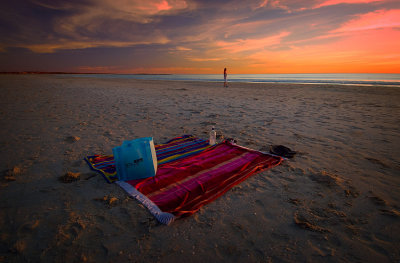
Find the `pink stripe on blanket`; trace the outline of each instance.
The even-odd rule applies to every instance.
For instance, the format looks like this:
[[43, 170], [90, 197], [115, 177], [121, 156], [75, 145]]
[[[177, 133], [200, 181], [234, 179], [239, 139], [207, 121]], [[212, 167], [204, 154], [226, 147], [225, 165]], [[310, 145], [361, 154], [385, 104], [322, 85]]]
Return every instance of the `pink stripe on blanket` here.
[[231, 158], [239, 153], [238, 149], [233, 148], [223, 144], [216, 148], [211, 148], [197, 155], [195, 155], [191, 158], [186, 158], [181, 161], [179, 160], [159, 166], [155, 177], [151, 177], [144, 180], [137, 180], [129, 182], [139, 191], [146, 195], [165, 187], [173, 183], [177, 183], [191, 175], [207, 169], [207, 165], [222, 163]]
[[159, 206], [162, 206], [169, 202], [176, 202], [180, 199], [183, 199], [185, 195], [199, 195], [205, 193], [211, 185], [220, 179], [224, 174], [231, 173], [238, 169], [248, 162], [246, 159], [240, 158], [234, 158], [236, 161], [231, 162], [230, 160], [224, 165], [220, 167], [214, 169], [212, 168], [200, 173], [191, 176], [185, 181], [181, 183], [177, 184], [173, 187], [154, 196], [150, 194], [148, 197]]

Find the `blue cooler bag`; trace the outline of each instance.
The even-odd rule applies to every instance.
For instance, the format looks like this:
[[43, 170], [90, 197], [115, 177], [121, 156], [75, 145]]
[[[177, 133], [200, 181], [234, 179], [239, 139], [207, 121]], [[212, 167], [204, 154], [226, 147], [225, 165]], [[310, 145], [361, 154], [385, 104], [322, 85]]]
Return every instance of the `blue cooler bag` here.
[[124, 141], [122, 145], [117, 147], [113, 148], [113, 153], [116, 167], [117, 175], [118, 179], [124, 181], [145, 178], [155, 176], [157, 169], [157, 159], [153, 139], [152, 137], [146, 137], [134, 140], [128, 141]]

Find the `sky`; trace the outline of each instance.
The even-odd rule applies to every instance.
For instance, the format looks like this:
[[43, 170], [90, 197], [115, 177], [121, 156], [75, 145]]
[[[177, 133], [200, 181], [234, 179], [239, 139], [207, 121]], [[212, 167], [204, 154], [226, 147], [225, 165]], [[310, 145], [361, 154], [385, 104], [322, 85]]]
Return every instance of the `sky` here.
[[0, 3], [0, 71], [33, 71], [94, 73], [221, 74], [225, 66], [230, 74], [288, 73], [400, 73], [400, 0], [234, 0], [230, 1], [216, 0], [11, 0]]

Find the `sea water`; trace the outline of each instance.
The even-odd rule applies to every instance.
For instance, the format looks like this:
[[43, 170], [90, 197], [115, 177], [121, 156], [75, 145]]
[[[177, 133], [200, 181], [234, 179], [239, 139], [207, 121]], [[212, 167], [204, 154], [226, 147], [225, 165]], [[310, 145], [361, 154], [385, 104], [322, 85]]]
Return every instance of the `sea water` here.
[[[228, 74], [228, 82], [279, 83], [317, 84], [329, 84], [352, 85], [366, 85], [371, 86], [375, 85], [396, 86], [400, 86], [400, 74]], [[223, 82], [223, 74], [144, 74], [71, 74], [72, 76], [81, 77], [106, 78], [136, 79], [145, 80], [162, 80], [185, 81], [196, 81], [219, 82]]]

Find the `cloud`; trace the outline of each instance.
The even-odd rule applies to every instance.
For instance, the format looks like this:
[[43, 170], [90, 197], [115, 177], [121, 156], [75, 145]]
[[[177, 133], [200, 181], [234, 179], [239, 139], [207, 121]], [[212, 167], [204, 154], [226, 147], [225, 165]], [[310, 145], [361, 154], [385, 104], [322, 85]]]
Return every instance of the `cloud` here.
[[229, 42], [225, 41], [218, 41], [216, 44], [222, 49], [234, 53], [246, 51], [254, 51], [263, 50], [267, 48], [275, 46], [281, 43], [282, 39], [291, 33], [285, 31], [276, 35], [264, 37], [265, 38], [249, 39], [243, 39], [233, 40]]
[[[88, 6], [82, 6], [80, 12], [74, 13], [67, 17], [60, 17], [56, 19], [55, 26], [55, 31], [60, 34], [65, 36], [82, 38], [87, 37], [88, 39], [97, 37], [113, 39], [117, 38], [131, 42], [133, 37], [135, 39], [144, 38], [147, 43], [153, 37], [145, 37], [148, 35], [153, 35], [154, 28], [146, 27], [142, 24], [149, 24], [157, 20], [160, 16], [173, 14], [186, 9], [188, 5], [185, 0], [150, 0], [146, 1], [136, 0], [97, 0]], [[139, 38], [135, 37], [139, 32]], [[159, 30], [158, 34], [163, 34]], [[147, 33], [143, 31], [147, 29]]]
[[238, 35], [242, 35], [244, 32], [248, 34], [253, 34], [251, 33], [257, 34], [261, 31], [266, 29], [271, 24], [274, 22], [273, 19], [266, 19], [262, 20], [246, 22], [238, 22], [234, 21], [230, 26], [228, 22], [229, 27], [228, 25], [223, 28], [218, 28], [219, 32], [223, 30], [224, 34], [224, 38], [234, 37]]
[[158, 39], [152, 39], [151, 41], [141, 40], [143, 41], [132, 42], [122, 41], [124, 42], [110, 41], [105, 40], [103, 41], [63, 41], [55, 43], [33, 44], [25, 44], [17, 45], [17, 47], [27, 48], [34, 52], [39, 53], [51, 53], [55, 52], [59, 50], [64, 50], [81, 49], [103, 47], [114, 47], [119, 48], [132, 46], [137, 45], [163, 44], [170, 42], [167, 38], [161, 37]]
[[256, 7], [256, 9], [260, 8], [267, 9], [275, 9], [285, 10], [285, 12], [290, 13], [304, 10], [309, 9], [309, 7], [313, 5], [316, 0], [311, 0], [307, 1], [301, 0], [261, 0]]
[[308, 45], [300, 46], [292, 45], [290, 49], [284, 50], [272, 51], [268, 50], [256, 52], [242, 58], [244, 68], [250, 73], [285, 73], [289, 72], [294, 73], [325, 73], [329, 72], [346, 73], [359, 73], [363, 72], [376, 73], [394, 73], [399, 72], [398, 67], [400, 63], [400, 48], [398, 44], [400, 39], [400, 30], [386, 28], [384, 29], [374, 29], [368, 30], [368, 34], [362, 31], [355, 31], [351, 34], [343, 35], [334, 41], [321, 43], [312, 42]]
[[262, 0], [257, 6], [257, 8], [261, 8], [278, 9], [284, 10], [289, 13], [315, 9], [323, 7], [332, 6], [343, 4], [353, 5], [358, 4], [375, 4], [388, 2], [388, 0], [307, 0], [309, 1], [301, 0]]
[[193, 49], [186, 47], [182, 46], [178, 46], [173, 49], [171, 50], [182, 51], [190, 51]]
[[[99, 47], [128, 47], [136, 45], [163, 44], [169, 43], [170, 39], [166, 36], [164, 32], [156, 27], [157, 21], [162, 17], [178, 13], [191, 8], [185, 0], [150, 0], [146, 1], [134, 0], [84, 0], [80, 1], [38, 0], [31, 0], [34, 5], [26, 8], [23, 12], [29, 12], [35, 8], [41, 10], [45, 16], [36, 18], [32, 17], [24, 19], [22, 12], [18, 14], [19, 19], [15, 21], [8, 21], [20, 30], [19, 34], [13, 33], [14, 37], [10, 37], [0, 45], [3, 50], [8, 46], [27, 48], [35, 52], [44, 53], [51, 53], [63, 49], [81, 49]], [[35, 23], [30, 23], [30, 19], [34, 19]], [[45, 26], [45, 30], [39, 30]]]
[[193, 74], [194, 71], [198, 74], [206, 74], [213, 73], [213, 69], [212, 68], [204, 67], [197, 67], [190, 66], [186, 67], [141, 67], [131, 68], [117, 71], [120, 73], [131, 74], [138, 74], [142, 73], [153, 74]]
[[142, 23], [147, 23], [152, 20], [152, 16], [166, 14], [176, 13], [189, 7], [189, 5], [186, 0], [149, 0], [145, 1], [139, 0], [88, 0], [74, 3], [70, 1], [35, 0], [34, 3], [45, 8], [56, 10], [72, 11], [79, 10], [79, 12], [74, 12], [72, 18], [76, 19], [74, 21], [86, 22], [91, 20], [96, 17], [100, 16], [104, 18], [122, 19]]
[[277, 0], [261, 0], [256, 7], [257, 8], [275, 8], [288, 9], [288, 7], [286, 3], [285, 2], [287, 1]]
[[320, 7], [336, 5], [341, 4], [366, 4], [378, 2], [383, 2], [386, 0], [325, 0], [313, 7], [316, 8], [320, 8]]
[[396, 9], [392, 10], [379, 10], [372, 12], [360, 15], [358, 17], [347, 22], [339, 28], [333, 31], [332, 33], [357, 31], [384, 28], [391, 28], [400, 27], [400, 9]]
[[219, 61], [223, 59], [221, 58], [200, 58], [188, 57], [187, 60], [197, 62], [215, 61]]
[[262, 1], [261, 1], [259, 5], [258, 4], [257, 8], [261, 8], [266, 6], [268, 4], [268, 0], [264, 0]]

